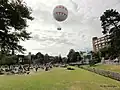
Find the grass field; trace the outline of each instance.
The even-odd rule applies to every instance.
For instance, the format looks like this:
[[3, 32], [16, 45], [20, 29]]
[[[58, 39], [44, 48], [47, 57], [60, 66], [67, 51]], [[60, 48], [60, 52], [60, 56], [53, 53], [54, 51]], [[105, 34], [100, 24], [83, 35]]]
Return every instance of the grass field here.
[[120, 74], [120, 65], [105, 65], [99, 64], [101, 65], [95, 65], [94, 67], [101, 69], [108, 70], [116, 72], [119, 72]]
[[0, 90], [120, 90], [120, 82], [114, 80], [98, 75], [91, 72], [86, 71], [76, 67], [74, 71], [69, 71], [63, 68], [55, 68], [50, 71], [46, 72], [41, 71], [41, 72], [29, 75], [9, 76], [0, 76]]

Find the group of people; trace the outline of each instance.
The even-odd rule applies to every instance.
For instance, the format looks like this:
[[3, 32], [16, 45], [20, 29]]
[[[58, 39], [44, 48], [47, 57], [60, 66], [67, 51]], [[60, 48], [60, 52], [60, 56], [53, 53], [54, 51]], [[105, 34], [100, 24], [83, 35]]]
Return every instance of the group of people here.
[[39, 68], [44, 69], [46, 71], [50, 70], [51, 67], [52, 69], [52, 64], [46, 63], [48, 64], [39, 65], [35, 65], [34, 67], [36, 72], [37, 72]]
[[46, 71], [50, 70], [52, 68], [52, 64], [47, 64], [39, 65], [35, 64], [37, 65], [12, 65], [9, 67], [10, 66], [5, 66], [1, 67], [1, 70], [0, 71], [4, 73], [9, 72], [7, 73], [16, 74], [28, 74], [32, 71], [38, 72], [39, 69], [42, 69]]

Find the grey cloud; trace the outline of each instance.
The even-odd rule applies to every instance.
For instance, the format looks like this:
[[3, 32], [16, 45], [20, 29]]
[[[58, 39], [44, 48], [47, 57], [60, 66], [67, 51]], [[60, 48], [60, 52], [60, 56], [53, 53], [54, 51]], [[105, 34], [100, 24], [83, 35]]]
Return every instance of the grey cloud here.
[[[120, 11], [119, 5], [120, 5], [119, 0], [79, 0], [60, 0], [61, 4], [67, 5], [66, 7], [68, 8], [69, 12], [69, 14], [67, 20], [61, 23], [57, 23], [53, 18], [52, 14], [52, 10], [54, 6], [55, 2], [57, 4], [59, 4], [57, 0], [51, 0], [50, 2], [44, 3], [43, 4], [43, 0], [38, 0], [38, 2], [33, 10], [34, 15], [35, 19], [33, 23], [31, 23], [33, 31], [33, 38], [32, 40], [36, 41], [42, 46], [46, 46], [44, 47], [38, 47], [40, 46], [35, 47], [34, 52], [35, 50], [37, 51], [41, 50], [45, 52], [49, 52], [58, 54], [58, 51], [65, 54], [69, 49], [73, 48], [78, 50], [83, 49], [92, 49], [92, 45], [91, 40], [93, 36], [98, 36], [98, 37], [102, 36], [101, 27], [99, 18], [106, 9], [110, 8], [114, 8]], [[57, 27], [61, 27], [63, 29], [60, 31], [55, 30]], [[51, 6], [47, 4], [51, 3]], [[65, 48], [63, 51], [63, 47]], [[53, 6], [52, 4], [53, 1]], [[54, 30], [52, 30], [53, 28]]]
[[[52, 7], [51, 10], [49, 10], [43, 9], [43, 6], [42, 9], [40, 7], [34, 10], [34, 15], [36, 18], [37, 16], [36, 21], [39, 21], [46, 24], [54, 24], [58, 27], [60, 27], [60, 23], [57, 23], [53, 18], [52, 11]], [[78, 25], [82, 24], [82, 21], [86, 18], [83, 16], [86, 16], [81, 13], [75, 14], [77, 13], [75, 13], [70, 10], [69, 9], [69, 14], [67, 20], [61, 24], [64, 24], [64, 26], [76, 25], [80, 24]], [[78, 8], [77, 4], [75, 4], [72, 0], [72, 4], [73, 2], [75, 6], [76, 5]], [[44, 7], [48, 8], [50, 8], [45, 5]]]
[[64, 38], [65, 36], [65, 34], [63, 34], [57, 38], [56, 37], [46, 36], [38, 37], [40, 36], [36, 34], [36, 35], [33, 36], [33, 40], [37, 41], [38, 42], [45, 42], [49, 41], [49, 42], [58, 44], [62, 44], [75, 45], [70, 41], [68, 40], [70, 39]]
[[46, 4], [40, 3], [39, 2], [39, 6], [36, 8], [35, 8], [33, 12], [35, 17], [37, 18], [35, 18], [38, 22], [40, 19], [41, 22], [47, 24], [48, 23], [49, 24], [53, 23], [52, 9], [52, 7], [50, 11], [50, 9]]
[[74, 37], [76, 34], [77, 33], [68, 33], [68, 37]]
[[69, 11], [69, 15], [68, 18], [63, 24], [67, 26], [68, 27], [72, 25], [73, 26], [80, 25], [78, 26], [82, 25], [83, 20], [84, 22], [85, 17], [86, 16], [80, 13], [79, 15], [79, 13], [77, 14], [73, 13], [75, 12]]
[[79, 9], [79, 5], [72, 0], [69, 1], [74, 5], [75, 11], [77, 11], [78, 13]]
[[58, 40], [57, 44], [66, 44], [72, 46], [76, 45], [75, 44], [71, 42], [67, 39], [60, 39], [62, 40]]
[[86, 35], [82, 35], [82, 38], [86, 37], [84, 36]]
[[39, 51], [43, 50], [45, 50], [40, 48], [36, 48], [31, 50]]
[[[83, 33], [83, 31], [79, 31], [78, 34], [78, 36], [81, 36]], [[84, 29], [83, 28], [83, 30], [84, 30]]]

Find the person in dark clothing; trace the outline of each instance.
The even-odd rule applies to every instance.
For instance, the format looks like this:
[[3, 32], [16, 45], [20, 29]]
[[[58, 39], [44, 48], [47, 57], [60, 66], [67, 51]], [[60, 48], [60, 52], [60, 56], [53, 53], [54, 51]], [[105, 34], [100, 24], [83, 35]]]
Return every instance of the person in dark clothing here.
[[19, 69], [22, 69], [22, 66], [20, 64]]
[[28, 71], [30, 71], [30, 67], [28, 67]]
[[37, 73], [38, 67], [35, 68], [35, 69]]
[[48, 71], [49, 67], [47, 66], [46, 65], [45, 71]]

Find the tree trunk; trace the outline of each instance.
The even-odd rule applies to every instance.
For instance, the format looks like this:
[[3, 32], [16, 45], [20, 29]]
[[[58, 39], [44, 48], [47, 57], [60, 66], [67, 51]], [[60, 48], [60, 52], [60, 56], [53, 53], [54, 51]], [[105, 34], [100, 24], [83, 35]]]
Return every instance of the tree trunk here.
[[13, 48], [12, 51], [12, 55], [16, 54], [15, 53]]

